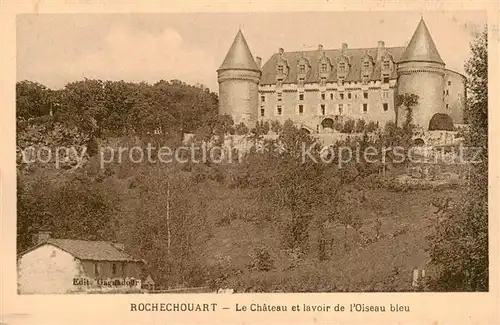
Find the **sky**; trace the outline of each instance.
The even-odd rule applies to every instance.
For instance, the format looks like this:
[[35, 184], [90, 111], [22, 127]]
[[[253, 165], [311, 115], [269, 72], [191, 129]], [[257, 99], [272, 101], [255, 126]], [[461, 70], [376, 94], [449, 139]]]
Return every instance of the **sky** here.
[[385, 41], [386, 46], [407, 46], [422, 15], [447, 69], [464, 73], [463, 65], [469, 56], [469, 43], [487, 22], [486, 11], [449, 11], [415, 12], [390, 11], [386, 12], [303, 12], [257, 13], [119, 14], [26, 14], [17, 16], [17, 81], [26, 80], [36, 81], [52, 89], [62, 88], [69, 82], [90, 78], [153, 83], [160, 80], [178, 79], [190, 84], [201, 84], [218, 93], [217, 76], [216, 72], [230, 47], [237, 32], [240, 27], [253, 54], [262, 58], [264, 64], [280, 47], [288, 51], [312, 50], [322, 43], [325, 49], [340, 48], [342, 43], [347, 43], [349, 48], [376, 47], [379, 40]]

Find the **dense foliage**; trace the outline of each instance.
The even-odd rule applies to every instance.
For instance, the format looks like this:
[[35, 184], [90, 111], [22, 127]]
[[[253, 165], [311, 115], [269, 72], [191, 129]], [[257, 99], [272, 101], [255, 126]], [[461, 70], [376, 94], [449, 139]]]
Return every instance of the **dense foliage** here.
[[[466, 158], [475, 161], [469, 164], [470, 176], [469, 187], [461, 202], [447, 211], [443, 223], [438, 227], [437, 232], [433, 239], [431, 249], [431, 257], [434, 264], [438, 266], [439, 272], [438, 276], [432, 284], [432, 289], [444, 291], [488, 291], [488, 143], [488, 52], [487, 31], [484, 31], [471, 45], [471, 57], [465, 66], [468, 77], [468, 103], [466, 112], [469, 123], [469, 129], [465, 133], [466, 146], [475, 149], [470, 151], [471, 156]], [[480, 153], [476, 156], [477, 148]]]

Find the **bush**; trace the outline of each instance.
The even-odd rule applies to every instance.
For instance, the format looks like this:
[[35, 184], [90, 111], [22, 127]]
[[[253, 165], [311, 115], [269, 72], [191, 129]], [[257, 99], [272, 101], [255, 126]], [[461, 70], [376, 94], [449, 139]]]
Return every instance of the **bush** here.
[[258, 247], [260, 248], [255, 248], [253, 255], [252, 253], [253, 261], [252, 266], [258, 270], [261, 271], [269, 271], [274, 268], [274, 261], [269, 252], [267, 248], [263, 247]]
[[365, 130], [366, 123], [365, 120], [361, 119], [358, 119], [356, 123], [355, 130], [356, 133], [363, 133]]
[[348, 119], [344, 124], [342, 131], [344, 133], [352, 133], [354, 130], [355, 125], [355, 121], [351, 119]]

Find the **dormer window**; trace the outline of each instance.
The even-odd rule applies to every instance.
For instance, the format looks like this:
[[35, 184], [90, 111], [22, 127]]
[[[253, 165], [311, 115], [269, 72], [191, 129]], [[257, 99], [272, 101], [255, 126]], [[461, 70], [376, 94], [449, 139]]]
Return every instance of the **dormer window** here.
[[366, 62], [363, 62], [363, 68], [365, 69], [369, 69], [370, 67], [370, 63], [368, 61], [364, 61]]
[[339, 85], [344, 85], [345, 80], [344, 77], [339, 77]]
[[322, 63], [321, 66], [321, 72], [327, 72], [327, 65], [326, 63]]
[[305, 78], [301, 77], [298, 79], [298, 84], [299, 86], [303, 86], [305, 81]]
[[390, 69], [390, 62], [387, 60], [386, 59], [383, 63], [383, 68], [387, 70]]
[[325, 86], [326, 84], [326, 77], [321, 77], [320, 80], [320, 84], [321, 86]]
[[277, 70], [278, 74], [283, 74], [284, 72], [284, 70], [283, 65], [278, 65]]
[[299, 100], [304, 100], [304, 93], [299, 93]]
[[283, 93], [279, 92], [277, 94], [277, 99], [278, 101], [282, 101], [282, 94]]
[[305, 64], [301, 64], [299, 67], [299, 73], [303, 74], [306, 73], [306, 69]]
[[342, 62], [340, 63], [339, 64], [339, 71], [341, 72], [345, 72], [345, 64], [346, 63]]
[[389, 75], [387, 74], [383, 74], [383, 80], [382, 80], [384, 84], [390, 83], [389, 82]]

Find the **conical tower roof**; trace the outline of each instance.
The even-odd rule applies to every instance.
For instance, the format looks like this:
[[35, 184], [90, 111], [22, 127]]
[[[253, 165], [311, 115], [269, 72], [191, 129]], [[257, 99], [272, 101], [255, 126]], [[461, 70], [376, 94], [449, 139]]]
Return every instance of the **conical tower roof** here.
[[444, 62], [440, 56], [434, 42], [433, 41], [429, 31], [423, 19], [422, 18], [413, 35], [408, 45], [399, 62], [418, 61], [433, 62], [437, 63], [444, 64]]
[[246, 41], [240, 29], [238, 32], [234, 40], [232, 45], [227, 54], [222, 64], [218, 70], [239, 69], [260, 71], [253, 57]]

